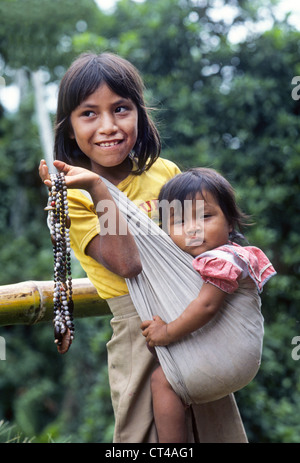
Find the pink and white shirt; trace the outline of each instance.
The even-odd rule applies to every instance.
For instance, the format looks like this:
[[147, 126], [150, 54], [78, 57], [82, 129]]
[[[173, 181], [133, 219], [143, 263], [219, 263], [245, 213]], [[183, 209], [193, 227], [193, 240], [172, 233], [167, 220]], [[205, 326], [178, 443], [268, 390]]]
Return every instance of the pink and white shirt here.
[[201, 254], [193, 260], [193, 266], [200, 274], [204, 282], [210, 283], [218, 287], [226, 293], [232, 293], [238, 289], [239, 284], [239, 280], [249, 277], [253, 280], [259, 293], [261, 293], [264, 285], [272, 276], [276, 275], [276, 271], [267, 257], [259, 248], [252, 246], [243, 247], [235, 243], [230, 242], [227, 244]]

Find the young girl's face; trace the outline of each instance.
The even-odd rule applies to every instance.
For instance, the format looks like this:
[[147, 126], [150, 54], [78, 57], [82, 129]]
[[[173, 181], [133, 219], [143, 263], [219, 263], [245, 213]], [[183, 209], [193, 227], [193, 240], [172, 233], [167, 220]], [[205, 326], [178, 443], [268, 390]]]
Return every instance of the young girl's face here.
[[213, 196], [209, 192], [204, 192], [204, 197], [198, 192], [193, 202], [191, 199], [185, 206], [183, 214], [171, 214], [170, 218], [169, 233], [171, 238], [181, 249], [195, 257], [200, 254], [227, 243], [229, 238], [229, 234], [232, 230], [221, 208]]
[[70, 137], [75, 139], [80, 149], [86, 156], [90, 158], [92, 170], [105, 177], [106, 170], [119, 169], [123, 166], [128, 168], [128, 155], [131, 151], [136, 143], [138, 132], [138, 112], [136, 107], [132, 100], [121, 97], [110, 89], [106, 84], [102, 84], [95, 92], [90, 95], [72, 112], [70, 117], [72, 129]]

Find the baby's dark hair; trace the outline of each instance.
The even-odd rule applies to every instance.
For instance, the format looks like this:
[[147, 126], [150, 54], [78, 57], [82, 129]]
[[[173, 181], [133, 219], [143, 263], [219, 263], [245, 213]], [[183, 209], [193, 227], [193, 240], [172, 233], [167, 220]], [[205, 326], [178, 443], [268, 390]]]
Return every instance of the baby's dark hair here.
[[248, 217], [240, 210], [236, 202], [233, 188], [227, 180], [214, 169], [206, 168], [193, 168], [177, 175], [165, 184], [162, 188], [159, 195], [159, 206], [160, 222], [163, 215], [162, 209], [166, 203], [163, 200], [170, 204], [174, 200], [180, 201], [183, 209], [185, 199], [194, 199], [199, 192], [204, 198], [206, 193], [210, 193], [214, 198], [220, 207], [226, 218], [233, 230], [229, 235], [230, 241], [239, 241], [245, 239], [241, 232], [244, 227], [248, 225], [247, 221]]
[[90, 160], [80, 149], [75, 140], [70, 138], [72, 131], [70, 119], [71, 114], [86, 98], [97, 90], [102, 84], [106, 84], [112, 91], [124, 98], [131, 99], [138, 109], [138, 135], [136, 143], [133, 149], [137, 162], [137, 170], [133, 173], [138, 174], [150, 168], [160, 154], [161, 148], [160, 136], [154, 123], [147, 112], [143, 94], [144, 88], [143, 82], [137, 69], [128, 61], [115, 54], [109, 53], [96, 54], [90, 53], [84, 53], [77, 58], [66, 72], [60, 84], [58, 99], [56, 119], [55, 142], [54, 150], [56, 159], [63, 161], [72, 165], [77, 165], [88, 168], [90, 167]]

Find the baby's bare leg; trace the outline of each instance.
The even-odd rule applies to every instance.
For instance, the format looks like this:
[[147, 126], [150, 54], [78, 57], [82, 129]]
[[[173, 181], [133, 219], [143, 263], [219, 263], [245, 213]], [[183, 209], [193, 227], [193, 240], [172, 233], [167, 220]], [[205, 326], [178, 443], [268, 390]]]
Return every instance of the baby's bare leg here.
[[159, 366], [152, 375], [151, 380], [151, 387], [153, 402], [153, 407], [155, 422], [160, 443], [183, 443], [187, 442], [187, 433], [185, 417], [185, 407], [181, 400], [174, 391], [167, 380], [161, 367]]

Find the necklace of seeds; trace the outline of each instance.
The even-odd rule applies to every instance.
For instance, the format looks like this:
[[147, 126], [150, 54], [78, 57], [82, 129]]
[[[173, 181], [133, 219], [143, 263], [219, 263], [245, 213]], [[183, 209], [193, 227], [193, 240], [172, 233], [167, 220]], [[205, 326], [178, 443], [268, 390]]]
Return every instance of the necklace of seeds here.
[[52, 184], [49, 190], [48, 204], [45, 210], [49, 211], [50, 219], [50, 231], [53, 248], [54, 262], [54, 293], [53, 297], [54, 311], [54, 317], [53, 321], [55, 342], [59, 353], [63, 353], [67, 352], [74, 338], [73, 310], [74, 306], [72, 296], [71, 256], [69, 230], [71, 221], [68, 212], [67, 189], [65, 182], [65, 178], [62, 172], [57, 174], [50, 174], [50, 178]]

